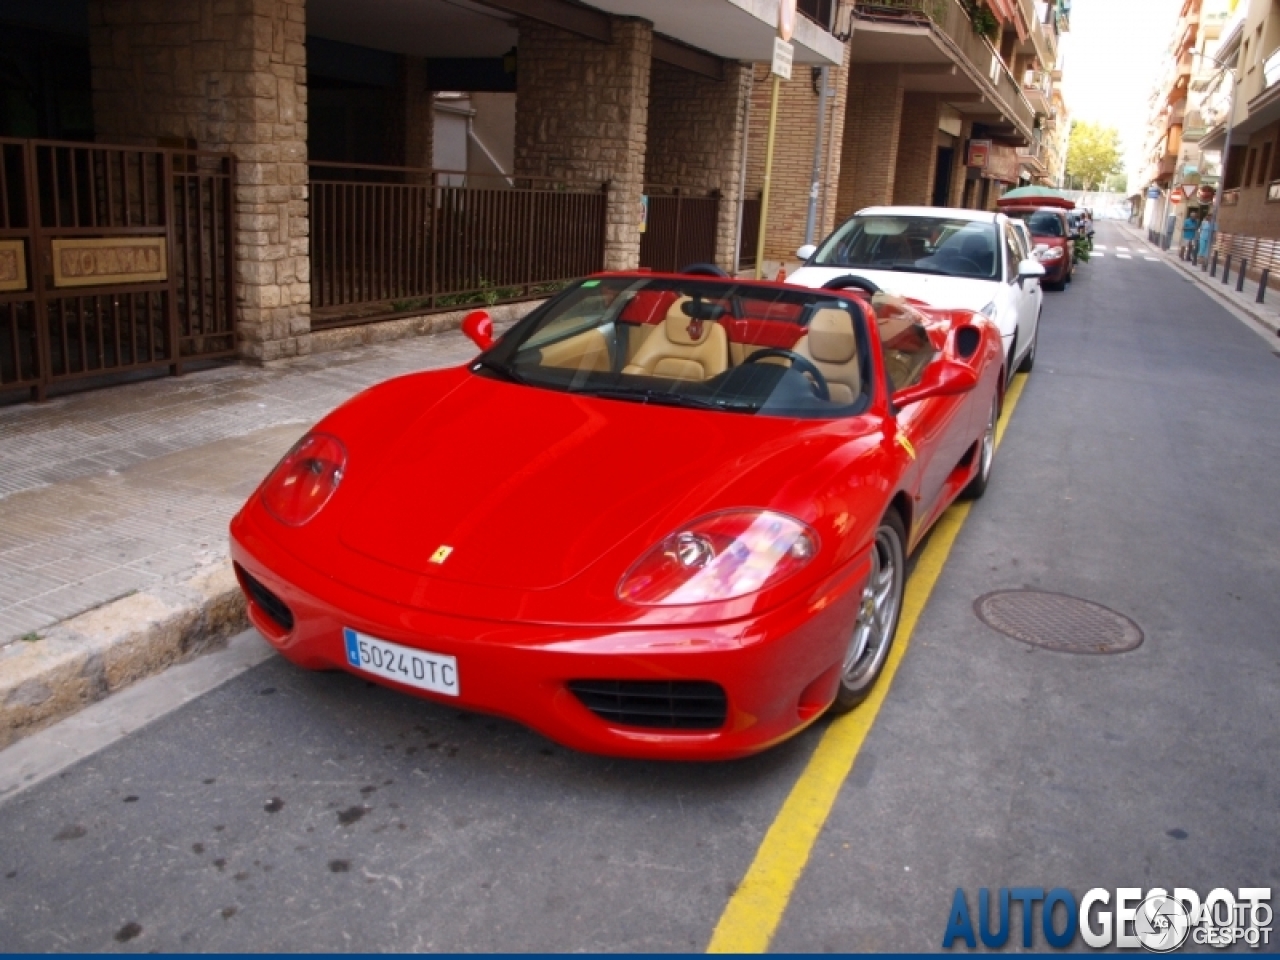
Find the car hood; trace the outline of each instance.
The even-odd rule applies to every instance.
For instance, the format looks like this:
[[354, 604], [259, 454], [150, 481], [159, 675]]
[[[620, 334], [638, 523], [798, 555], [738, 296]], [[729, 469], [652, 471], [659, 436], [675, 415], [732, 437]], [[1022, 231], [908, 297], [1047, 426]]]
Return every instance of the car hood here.
[[786, 282], [815, 289], [832, 279], [851, 274], [870, 280], [886, 292], [922, 301], [932, 306], [947, 309], [959, 309], [981, 312], [994, 298], [998, 290], [999, 281], [847, 267], [804, 266], [788, 277]]
[[346, 546], [372, 559], [430, 579], [527, 591], [549, 590], [572, 579], [630, 535], [647, 526], [653, 542], [716, 505], [752, 506], [730, 490], [750, 499], [743, 477], [761, 477], [764, 486], [785, 483], [790, 465], [784, 455], [807, 425], [786, 419], [683, 409], [579, 396], [469, 376], [465, 382], [403, 430], [369, 468], [377, 471], [346, 507], [339, 534]]

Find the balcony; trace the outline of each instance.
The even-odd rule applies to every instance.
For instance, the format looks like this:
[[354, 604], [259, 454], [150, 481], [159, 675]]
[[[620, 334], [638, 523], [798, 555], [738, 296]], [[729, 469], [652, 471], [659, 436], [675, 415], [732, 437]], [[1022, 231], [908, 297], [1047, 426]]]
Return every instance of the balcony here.
[[1037, 112], [1047, 113], [1051, 110], [1052, 80], [1048, 72], [1039, 70], [1027, 70], [1023, 77], [1022, 89], [1024, 94], [1031, 105]]
[[1006, 127], [1005, 135], [1031, 141], [1035, 110], [989, 40], [975, 33], [972, 24], [959, 0], [853, 0], [854, 30], [862, 39], [848, 47], [853, 64], [902, 64], [908, 91], [936, 92], [960, 112], [990, 127]]
[[1019, 163], [1034, 177], [1042, 176], [1048, 171], [1046, 153], [1043, 142], [1034, 142], [1016, 149], [1016, 156]]

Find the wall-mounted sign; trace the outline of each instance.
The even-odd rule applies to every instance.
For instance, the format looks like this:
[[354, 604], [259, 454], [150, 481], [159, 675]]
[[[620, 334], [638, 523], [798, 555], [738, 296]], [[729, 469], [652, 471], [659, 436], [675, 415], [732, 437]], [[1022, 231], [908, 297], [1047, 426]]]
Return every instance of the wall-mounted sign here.
[[639, 215], [638, 232], [642, 234], [646, 233], [649, 214], [650, 199], [648, 195], [642, 195], [640, 199], [640, 208]]
[[27, 276], [25, 260], [25, 249], [23, 240], [0, 240], [0, 291], [7, 292], [26, 290], [27, 286]]
[[1152, 186], [1147, 189], [1146, 195], [1147, 199], [1159, 199], [1161, 195], [1161, 191], [1157, 186]]
[[52, 239], [54, 287], [68, 287], [126, 283], [157, 282], [167, 280], [166, 242], [164, 237], [118, 237], [120, 238]]
[[967, 166], [979, 168], [984, 168], [988, 166], [992, 144], [990, 140], [970, 140], [968, 145]]

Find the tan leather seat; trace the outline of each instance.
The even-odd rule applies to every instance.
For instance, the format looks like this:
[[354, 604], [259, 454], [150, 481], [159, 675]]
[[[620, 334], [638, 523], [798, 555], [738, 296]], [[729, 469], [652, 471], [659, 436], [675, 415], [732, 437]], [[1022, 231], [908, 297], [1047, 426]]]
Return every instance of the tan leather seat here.
[[691, 299], [683, 296], [671, 305], [663, 322], [657, 325], [641, 345], [632, 359], [623, 369], [623, 373], [689, 380], [707, 380], [728, 369], [728, 340], [724, 329], [716, 322], [695, 320], [684, 313], [681, 307]]
[[797, 341], [792, 350], [813, 362], [827, 380], [832, 401], [842, 404], [850, 404], [861, 394], [861, 387], [858, 352], [853, 318], [847, 310], [838, 308], [819, 308], [811, 317], [806, 334]]

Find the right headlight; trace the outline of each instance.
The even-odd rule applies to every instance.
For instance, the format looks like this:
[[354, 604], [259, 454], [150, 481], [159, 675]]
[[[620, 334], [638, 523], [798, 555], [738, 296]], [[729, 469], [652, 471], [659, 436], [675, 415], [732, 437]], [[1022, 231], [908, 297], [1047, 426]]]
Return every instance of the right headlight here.
[[1041, 247], [1033, 251], [1036, 259], [1042, 262], [1053, 261], [1063, 258], [1064, 253], [1063, 247]]

